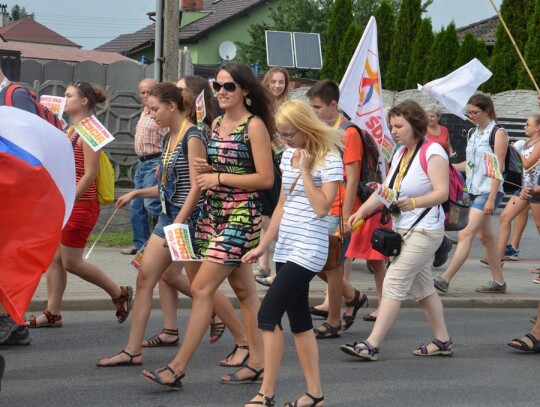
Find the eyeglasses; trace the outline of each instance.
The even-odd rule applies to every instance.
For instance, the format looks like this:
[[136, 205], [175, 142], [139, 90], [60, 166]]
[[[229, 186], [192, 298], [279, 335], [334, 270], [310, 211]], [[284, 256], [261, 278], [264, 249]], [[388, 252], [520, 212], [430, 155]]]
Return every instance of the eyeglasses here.
[[236, 92], [234, 91], [240, 86], [233, 82], [226, 82], [222, 84], [216, 81], [215, 80], [212, 84], [213, 89], [217, 92], [219, 92], [222, 88], [227, 92], [231, 93]]
[[527, 123], [523, 126], [526, 128], [534, 126], [534, 124], [531, 124]]
[[295, 131], [297, 132], [291, 133], [286, 133], [278, 132], [280, 137], [285, 140], [291, 140], [298, 134], [299, 130]]
[[480, 110], [477, 110], [475, 111], [468, 111], [466, 112], [467, 116], [475, 116], [484, 111]]

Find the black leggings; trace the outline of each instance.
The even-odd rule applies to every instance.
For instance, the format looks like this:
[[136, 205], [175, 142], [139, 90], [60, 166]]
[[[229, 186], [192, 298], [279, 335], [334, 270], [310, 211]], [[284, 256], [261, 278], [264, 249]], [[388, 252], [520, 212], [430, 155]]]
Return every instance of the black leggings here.
[[309, 308], [309, 285], [316, 273], [313, 272], [292, 262], [276, 263], [276, 276], [262, 302], [258, 315], [258, 325], [259, 329], [269, 331], [274, 331], [277, 324], [282, 331], [281, 319], [286, 311], [289, 320], [291, 332], [295, 334], [304, 332], [313, 329], [313, 325]]

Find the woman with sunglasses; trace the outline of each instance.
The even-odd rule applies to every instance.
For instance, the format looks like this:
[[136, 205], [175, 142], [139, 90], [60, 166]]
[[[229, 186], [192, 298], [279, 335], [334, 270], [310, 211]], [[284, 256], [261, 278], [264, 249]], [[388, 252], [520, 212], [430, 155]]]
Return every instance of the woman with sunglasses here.
[[193, 302], [182, 345], [177, 355], [165, 368], [154, 371], [143, 371], [143, 377], [160, 386], [179, 390], [188, 364], [202, 340], [212, 313], [215, 292], [226, 278], [239, 299], [249, 345], [236, 344], [230, 358], [242, 357], [247, 364], [236, 372], [222, 377], [221, 381], [225, 384], [253, 383], [259, 381], [263, 372], [262, 341], [256, 323], [256, 316], [260, 305], [250, 265], [241, 263], [242, 255], [258, 245], [261, 225], [261, 207], [259, 190], [271, 188], [273, 181], [272, 155], [270, 133], [273, 121], [266, 91], [248, 66], [237, 63], [227, 63], [218, 72], [213, 86], [220, 106], [226, 113], [213, 121], [213, 132], [207, 150], [208, 160], [198, 158], [195, 163], [198, 174], [197, 185], [206, 192], [204, 201], [195, 231], [195, 249], [203, 260], [191, 284]]
[[487, 262], [491, 269], [493, 280], [488, 282], [486, 286], [478, 287], [475, 292], [486, 293], [505, 293], [507, 288], [502, 270], [502, 265], [497, 246], [497, 242], [493, 229], [492, 216], [499, 205], [504, 195], [502, 181], [485, 176], [483, 160], [484, 153], [495, 153], [500, 164], [504, 165], [506, 153], [508, 146], [508, 137], [505, 130], [501, 128], [495, 132], [494, 150], [490, 145], [490, 136], [497, 119], [492, 99], [484, 94], [475, 94], [467, 101], [468, 117], [476, 126], [468, 141], [466, 149], [466, 161], [458, 164], [453, 164], [457, 170], [466, 172], [466, 183], [471, 202], [468, 224], [458, 235], [458, 244], [449, 266], [443, 274], [434, 278], [434, 285], [439, 291], [446, 293], [452, 280], [467, 259], [475, 236], [478, 235], [485, 251]]
[[287, 403], [286, 406], [323, 406], [324, 400], [320, 380], [317, 345], [309, 308], [309, 285], [314, 276], [321, 271], [327, 259], [328, 245], [328, 215], [337, 192], [339, 182], [343, 179], [343, 164], [337, 148], [341, 147], [341, 135], [339, 131], [321, 122], [309, 106], [300, 100], [289, 100], [281, 106], [276, 115], [276, 125], [283, 139], [290, 148], [284, 152], [281, 164], [283, 183], [279, 202], [272, 217], [266, 234], [258, 247], [245, 255], [243, 261], [254, 264], [277, 236], [277, 241], [274, 257], [276, 264], [277, 274], [264, 299], [258, 315], [259, 328], [263, 331], [265, 374], [259, 392], [246, 406], [258, 405], [273, 406], [275, 387], [283, 354], [284, 338], [281, 322], [283, 315], [287, 313], [304, 376], [307, 384], [307, 392], [294, 403]]
[[[163, 139], [163, 146], [158, 175], [158, 185], [149, 188], [134, 190], [120, 197], [117, 202], [117, 208], [122, 208], [134, 198], [142, 198], [159, 197], [162, 203], [162, 211], [145, 249], [137, 279], [137, 293], [134, 304], [129, 338], [126, 346], [118, 355], [98, 361], [97, 367], [110, 367], [142, 364], [141, 346], [152, 305], [154, 288], [165, 271], [169, 268], [171, 273], [179, 273], [184, 266], [188, 275], [195, 273], [198, 266], [197, 262], [172, 262], [170, 253], [166, 246], [164, 227], [176, 223], [188, 224], [192, 233], [202, 202], [201, 190], [195, 180], [199, 174], [194, 166], [197, 158], [206, 159], [206, 140], [201, 132], [190, 120], [190, 115], [194, 102], [194, 98], [191, 92], [178, 88], [170, 81], [153, 86], [148, 96], [147, 103], [152, 117], [160, 127], [170, 129]], [[222, 296], [215, 301], [218, 306], [227, 299]]]
[[[417, 356], [451, 355], [453, 351], [453, 344], [448, 334], [444, 318], [442, 302], [432, 283], [431, 263], [444, 235], [444, 212], [441, 205], [448, 197], [449, 185], [448, 157], [441, 145], [425, 140], [428, 122], [425, 112], [415, 101], [407, 100], [391, 108], [388, 113], [392, 133], [397, 143], [403, 146], [394, 155], [385, 185], [394, 189], [397, 195], [397, 201], [392, 205], [393, 227], [402, 237], [401, 252], [393, 258], [384, 279], [382, 297], [377, 318], [372, 331], [366, 340], [340, 346], [342, 351], [352, 356], [371, 361], [377, 360], [380, 352], [380, 346], [397, 317], [402, 302], [409, 294], [420, 304], [434, 335], [434, 339], [427, 345], [422, 345], [413, 352]], [[379, 200], [374, 193], [348, 220], [351, 227], [381, 205]], [[427, 172], [422, 167], [420, 154], [424, 154], [427, 165]]]
[[99, 167], [101, 150], [95, 151], [78, 135], [73, 126], [95, 113], [96, 105], [105, 102], [107, 96], [100, 87], [85, 82], [77, 81], [67, 87], [65, 95], [66, 102], [64, 112], [70, 117], [72, 125], [65, 131], [72, 142], [74, 152], [76, 176], [76, 190], [75, 203], [70, 217], [63, 229], [59, 248], [46, 274], [47, 288], [47, 308], [43, 313], [37, 316], [31, 315], [27, 324], [30, 328], [47, 327], [62, 327], [61, 304], [67, 281], [67, 271], [105, 290], [110, 296], [116, 308], [117, 323], [122, 323], [128, 318], [131, 308], [132, 290], [130, 286], [118, 286], [101, 269], [83, 260], [83, 254], [88, 238], [99, 218], [100, 209], [97, 197], [96, 179]]
[[[160, 302], [163, 314], [163, 330], [159, 333], [144, 341], [142, 347], [176, 346], [179, 339], [177, 321], [177, 312], [178, 292], [191, 297], [190, 283], [193, 279], [195, 270], [191, 268], [185, 270], [190, 273], [186, 278], [177, 267], [168, 267], [159, 282], [159, 292]], [[218, 315], [214, 312], [211, 319], [209, 340], [211, 344], [217, 342], [223, 334], [227, 325], [236, 344], [247, 345], [247, 339], [241, 323], [237, 316], [231, 303], [219, 290], [215, 295], [219, 296], [215, 303], [214, 309], [219, 304], [220, 315], [226, 314], [225, 319], [228, 325], [224, 324]], [[184, 76], [178, 80], [176, 86], [192, 93], [193, 104], [196, 98], [203, 90], [206, 109], [206, 115], [202, 124], [202, 131], [205, 141], [211, 137], [211, 128], [215, 115], [213, 107], [214, 103], [213, 96], [208, 80], [198, 76]], [[222, 366], [240, 366], [244, 358], [239, 360], [232, 359], [220, 361]], [[190, 123], [197, 123], [195, 106], [191, 107]]]

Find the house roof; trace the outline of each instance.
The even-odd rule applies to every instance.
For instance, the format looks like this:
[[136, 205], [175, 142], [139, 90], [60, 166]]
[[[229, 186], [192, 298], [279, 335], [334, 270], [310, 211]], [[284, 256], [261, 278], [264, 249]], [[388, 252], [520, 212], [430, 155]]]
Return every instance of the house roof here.
[[31, 17], [25, 17], [0, 28], [0, 37], [7, 42], [23, 42], [43, 44], [81, 48], [81, 46], [66, 38], [36, 21]]
[[457, 33], [460, 44], [462, 42], [466, 33], [471, 32], [477, 39], [481, 39], [485, 41], [487, 45], [493, 45], [495, 42], [496, 32], [499, 24], [499, 20], [498, 16], [494, 16], [480, 21], [457, 29]]
[[[203, 10], [207, 15], [191, 23], [180, 28], [180, 42], [192, 42], [205, 35], [209, 32], [237, 17], [241, 16], [262, 5], [268, 3], [269, 0], [204, 0]], [[132, 34], [124, 34], [96, 48], [96, 50], [110, 52], [118, 52], [127, 55], [148, 47], [153, 44], [155, 36], [155, 24], [152, 24]]]
[[69, 62], [80, 62], [88, 60], [94, 61], [101, 64], [108, 65], [118, 61], [129, 61], [135, 63], [137, 62], [132, 59], [116, 53], [95, 51], [84, 50], [72, 47], [60, 47], [52, 45], [28, 44], [24, 43], [10, 42], [4, 43], [0, 42], [0, 50], [21, 51], [21, 58], [47, 61], [52, 60], [57, 60]]

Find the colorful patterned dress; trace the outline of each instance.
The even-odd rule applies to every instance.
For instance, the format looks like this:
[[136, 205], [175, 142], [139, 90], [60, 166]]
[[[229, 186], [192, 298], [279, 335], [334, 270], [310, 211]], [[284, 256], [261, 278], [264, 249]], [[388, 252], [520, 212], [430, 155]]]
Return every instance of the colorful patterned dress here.
[[[243, 255], [259, 244], [261, 225], [261, 205], [259, 197], [259, 191], [252, 191], [226, 186], [219, 185], [206, 191], [205, 200], [195, 229], [195, 249], [204, 259], [227, 265], [239, 265]], [[255, 172], [254, 164], [250, 156], [247, 145], [244, 140], [244, 129], [248, 119], [244, 120], [230, 135], [222, 136], [219, 131], [222, 120], [222, 116], [218, 121], [209, 141], [207, 149], [207, 157], [215, 172], [241, 174], [249, 174]]]

